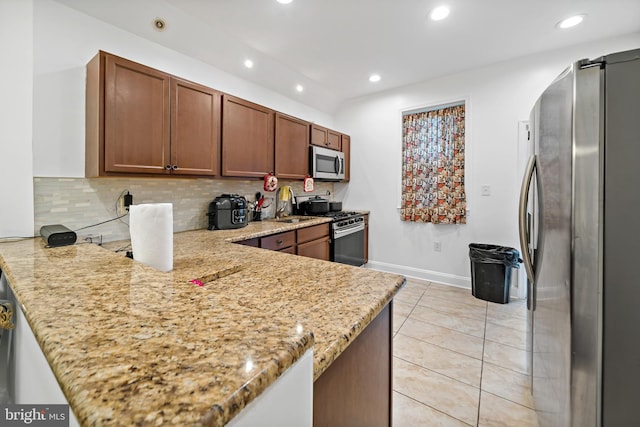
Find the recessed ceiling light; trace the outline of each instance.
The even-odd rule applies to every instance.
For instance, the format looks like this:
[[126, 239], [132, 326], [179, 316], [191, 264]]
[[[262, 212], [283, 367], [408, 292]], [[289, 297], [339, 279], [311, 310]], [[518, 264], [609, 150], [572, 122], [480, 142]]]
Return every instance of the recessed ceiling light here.
[[373, 74], [369, 77], [369, 81], [372, 82], [377, 82], [381, 80], [381, 76], [377, 74]]
[[247, 58], [244, 62], [244, 66], [249, 69], [253, 67], [253, 65], [254, 65], [252, 60], [248, 59]]
[[154, 29], [160, 32], [164, 31], [166, 28], [166, 22], [164, 19], [160, 18], [155, 18], [152, 24]]
[[294, 0], [277, 0], [278, 3], [284, 4], [288, 4], [292, 2]]
[[561, 21], [557, 24], [557, 27], [561, 29], [567, 29], [575, 26], [581, 23], [584, 19], [586, 15], [582, 14], [578, 15], [572, 16]]
[[298, 84], [297, 86], [296, 84], [296, 91], [299, 92], [303, 92], [304, 88], [302, 85]]
[[444, 19], [449, 15], [450, 11], [448, 7], [444, 6], [440, 6], [435, 8], [431, 11], [429, 16], [432, 20], [437, 21]]

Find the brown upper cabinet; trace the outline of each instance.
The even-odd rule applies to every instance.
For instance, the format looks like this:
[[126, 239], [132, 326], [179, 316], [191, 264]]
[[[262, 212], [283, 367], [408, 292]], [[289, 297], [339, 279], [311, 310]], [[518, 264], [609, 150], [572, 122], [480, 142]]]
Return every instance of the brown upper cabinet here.
[[163, 174], [218, 175], [219, 165], [220, 105], [221, 94], [209, 88], [179, 79], [155, 69], [101, 51], [87, 64], [86, 107], [86, 176], [97, 176], [131, 174]]
[[221, 104], [222, 94], [210, 88], [180, 79], [172, 77], [171, 82], [171, 168], [173, 174], [194, 175], [219, 175], [220, 157], [219, 153]]
[[349, 181], [349, 158], [350, 140], [348, 136], [285, 114], [278, 113], [268, 108], [177, 77], [150, 67], [104, 52], [100, 51], [87, 65], [86, 90], [86, 152], [85, 173], [86, 177], [137, 175], [173, 175], [251, 177], [260, 178], [271, 172], [284, 179], [304, 179], [309, 172], [309, 143], [345, 152], [345, 181]]
[[274, 172], [274, 111], [266, 107], [238, 98], [224, 94], [223, 98], [222, 119], [222, 175], [240, 177], [261, 177], [270, 172]]
[[333, 149], [336, 150], [341, 150], [341, 134], [337, 132], [328, 129], [327, 134], [327, 148]]
[[321, 146], [332, 149], [337, 150], [341, 150], [341, 134], [337, 132], [331, 130], [318, 125], [312, 124], [310, 133], [311, 139], [311, 144]]
[[308, 175], [309, 157], [309, 123], [299, 119], [279, 113], [275, 113], [275, 172], [277, 177], [287, 179], [303, 179]]
[[341, 150], [344, 154], [345, 172], [345, 176], [343, 181], [350, 182], [350, 135], [341, 134]]

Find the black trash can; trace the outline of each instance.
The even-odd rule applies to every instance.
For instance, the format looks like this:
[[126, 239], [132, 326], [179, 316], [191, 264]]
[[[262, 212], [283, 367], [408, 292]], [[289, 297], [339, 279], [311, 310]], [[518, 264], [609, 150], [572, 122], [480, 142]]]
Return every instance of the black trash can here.
[[471, 265], [472, 291], [472, 295], [477, 298], [488, 301], [504, 304], [509, 302], [509, 294], [511, 282], [512, 268], [518, 268], [522, 261], [519, 257], [519, 251], [513, 248], [502, 246], [486, 244], [472, 244], [469, 245], [469, 254]]

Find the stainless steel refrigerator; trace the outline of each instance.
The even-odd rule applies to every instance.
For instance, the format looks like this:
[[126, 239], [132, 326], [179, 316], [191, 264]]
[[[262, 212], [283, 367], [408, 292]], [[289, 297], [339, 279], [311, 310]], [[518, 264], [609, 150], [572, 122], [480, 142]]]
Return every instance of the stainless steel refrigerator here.
[[640, 49], [576, 62], [558, 77], [539, 98], [530, 116], [530, 133], [534, 149], [525, 172], [520, 199], [520, 241], [528, 279], [529, 359], [535, 410], [541, 427], [640, 426], [640, 245]]

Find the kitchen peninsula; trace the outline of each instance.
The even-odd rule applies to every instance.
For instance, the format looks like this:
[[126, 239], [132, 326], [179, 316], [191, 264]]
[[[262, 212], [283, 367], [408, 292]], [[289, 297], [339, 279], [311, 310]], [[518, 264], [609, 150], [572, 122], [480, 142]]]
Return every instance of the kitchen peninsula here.
[[[358, 339], [378, 339], [382, 336], [390, 351], [392, 298], [405, 282], [402, 276], [240, 245], [233, 242], [318, 224], [327, 220], [317, 218], [303, 223], [257, 222], [237, 230], [197, 230], [174, 234], [174, 270], [166, 274], [116, 253], [118, 243], [111, 243], [108, 248], [87, 244], [47, 249], [40, 238], [4, 244], [0, 247], [0, 264], [32, 330], [80, 425], [225, 425], [299, 360], [307, 350], [313, 349], [313, 376], [316, 396], [328, 394], [316, 389], [353, 347], [358, 347]], [[314, 412], [326, 412], [340, 402], [314, 402]], [[390, 354], [388, 364], [377, 376], [390, 383]], [[349, 357], [362, 357], [362, 349]], [[375, 337], [368, 331], [376, 327]]]

